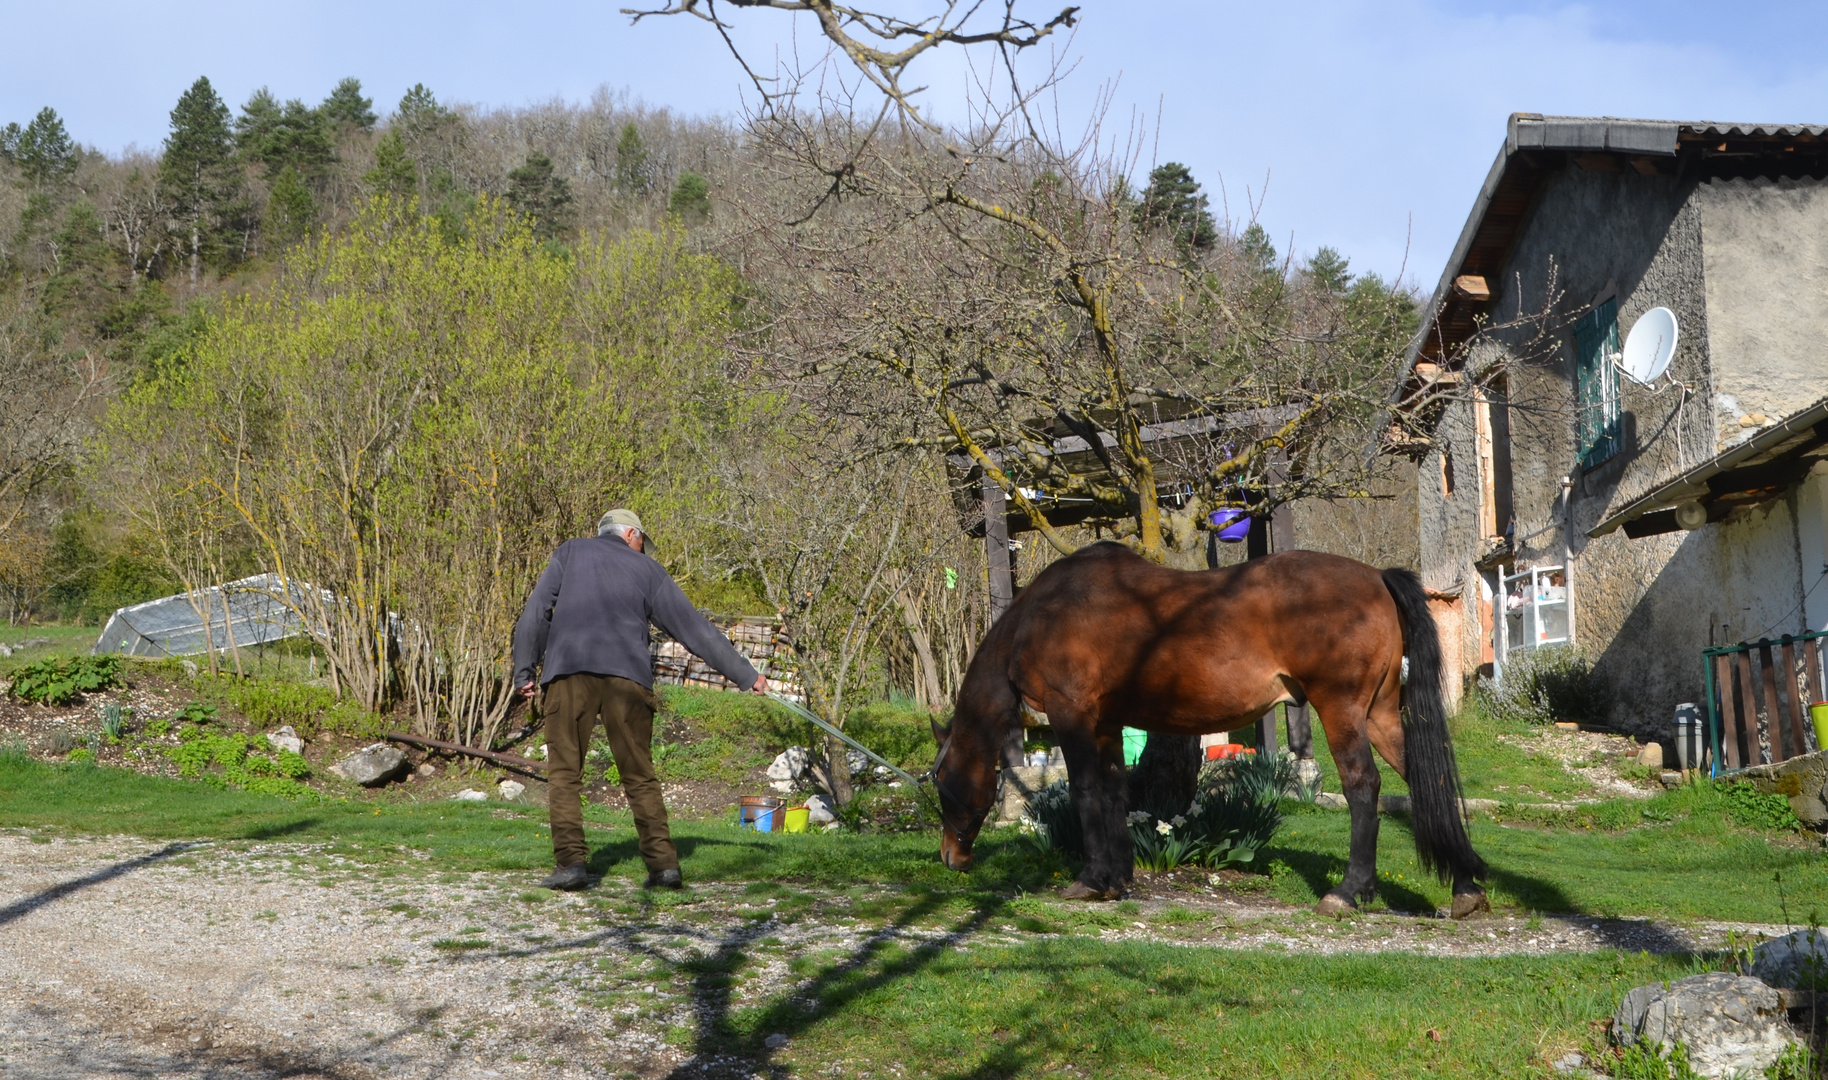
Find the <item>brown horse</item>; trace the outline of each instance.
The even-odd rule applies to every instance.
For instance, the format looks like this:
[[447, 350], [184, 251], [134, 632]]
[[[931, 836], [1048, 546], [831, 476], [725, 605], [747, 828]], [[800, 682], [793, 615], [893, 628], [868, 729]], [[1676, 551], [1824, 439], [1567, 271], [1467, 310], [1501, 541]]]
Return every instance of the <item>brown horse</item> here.
[[1453, 885], [1455, 918], [1486, 908], [1484, 863], [1471, 847], [1460, 813], [1460, 785], [1446, 721], [1438, 637], [1419, 579], [1407, 569], [1378, 570], [1354, 560], [1315, 552], [1291, 552], [1201, 573], [1163, 568], [1109, 542], [1092, 545], [1047, 567], [994, 625], [970, 664], [949, 728], [934, 727], [940, 748], [933, 775], [945, 824], [941, 859], [951, 870], [969, 870], [973, 842], [994, 800], [1000, 749], [1020, 719], [1021, 704], [1047, 716], [1062, 750], [1083, 829], [1087, 865], [1065, 895], [1085, 899], [1117, 899], [1134, 876], [1120, 730], [1126, 726], [1183, 736], [1250, 726], [1277, 702], [1311, 703], [1320, 716], [1351, 813], [1350, 857], [1343, 881], [1319, 903], [1321, 913], [1337, 913], [1374, 895], [1379, 779], [1374, 748], [1410, 785], [1413, 834], [1423, 865]]

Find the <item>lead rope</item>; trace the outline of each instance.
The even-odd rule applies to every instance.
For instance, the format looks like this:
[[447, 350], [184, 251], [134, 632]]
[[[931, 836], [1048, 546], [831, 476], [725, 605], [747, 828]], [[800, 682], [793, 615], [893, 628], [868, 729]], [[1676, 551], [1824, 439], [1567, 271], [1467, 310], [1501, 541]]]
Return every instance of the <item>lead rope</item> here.
[[909, 783], [916, 800], [924, 802], [922, 785], [930, 783], [935, 787], [930, 806], [932, 811], [941, 822], [963, 835], [946, 817], [943, 806], [938, 796], [935, 771], [951, 744], [950, 736], [936, 755], [933, 767], [917, 777], [889, 762], [815, 713], [776, 691], [770, 690], [766, 694], [791, 712], [852, 747]]

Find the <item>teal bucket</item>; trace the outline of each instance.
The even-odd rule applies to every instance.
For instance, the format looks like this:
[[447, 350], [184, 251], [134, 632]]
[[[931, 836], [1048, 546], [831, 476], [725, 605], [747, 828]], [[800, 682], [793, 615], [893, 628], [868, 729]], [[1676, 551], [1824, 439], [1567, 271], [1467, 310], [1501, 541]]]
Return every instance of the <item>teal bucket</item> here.
[[1147, 741], [1147, 732], [1141, 729], [1126, 727], [1122, 729], [1123, 735], [1123, 756], [1126, 767], [1133, 767], [1140, 759]]

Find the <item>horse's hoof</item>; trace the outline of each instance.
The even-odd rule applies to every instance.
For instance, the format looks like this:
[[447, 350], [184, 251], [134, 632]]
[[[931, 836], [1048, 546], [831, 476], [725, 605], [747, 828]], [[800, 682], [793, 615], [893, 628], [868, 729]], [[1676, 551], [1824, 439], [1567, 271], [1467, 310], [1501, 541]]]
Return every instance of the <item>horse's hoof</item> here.
[[1341, 918], [1346, 914], [1356, 910], [1356, 906], [1346, 899], [1330, 893], [1323, 896], [1316, 908], [1316, 913], [1322, 916]]
[[1062, 899], [1090, 901], [1109, 901], [1121, 899], [1124, 891], [1120, 888], [1098, 889], [1079, 881], [1074, 881], [1061, 892]]
[[1453, 898], [1450, 913], [1451, 918], [1459, 921], [1477, 913], [1489, 913], [1491, 909], [1487, 893], [1481, 892], [1456, 894]]

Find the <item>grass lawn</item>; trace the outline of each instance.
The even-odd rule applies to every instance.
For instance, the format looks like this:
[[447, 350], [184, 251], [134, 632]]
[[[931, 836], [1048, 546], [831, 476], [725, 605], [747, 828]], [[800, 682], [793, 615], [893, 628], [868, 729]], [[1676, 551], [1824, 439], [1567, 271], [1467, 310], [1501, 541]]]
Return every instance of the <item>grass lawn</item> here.
[[[1533, 791], [1532, 800], [1559, 801], [1594, 797], [1595, 789], [1591, 783], [1571, 773], [1552, 757], [1532, 753], [1499, 739], [1500, 735], [1527, 735], [1534, 729], [1524, 725], [1509, 724], [1483, 713], [1475, 696], [1468, 694], [1461, 712], [1450, 721], [1456, 757], [1466, 798], [1517, 799], [1519, 790]], [[1335, 767], [1316, 720], [1313, 736], [1316, 742], [1315, 758], [1322, 772], [1325, 791], [1341, 791]], [[1376, 759], [1380, 770], [1382, 795], [1401, 795], [1409, 792], [1404, 781], [1381, 757]], [[1286, 740], [1286, 727], [1279, 732], [1279, 738]]]
[[77, 653], [86, 654], [95, 642], [102, 628], [98, 626], [73, 626], [57, 625], [11, 626], [0, 625], [0, 642], [9, 646], [17, 646], [25, 641], [46, 642], [15, 653], [9, 662], [3, 663], [6, 669], [50, 656]]
[[1624, 992], [1637, 984], [1683, 977], [1701, 968], [1697, 961], [1617, 953], [1451, 960], [1392, 954], [1332, 957], [1053, 938], [1017, 947], [971, 950], [886, 948], [811, 970], [810, 987], [799, 996], [718, 1016], [699, 1035], [698, 1047], [742, 1051], [779, 1032], [793, 1040], [781, 1059], [815, 1076], [826, 1062], [843, 1061], [846, 1069], [953, 1078], [1076, 1074], [1102, 1077], [1373, 1078], [1423, 1076], [1498, 1077], [1552, 1075], [1546, 1065], [1571, 1049], [1593, 1052], [1600, 1040], [1590, 1022], [1611, 1012]]
[[[1598, 804], [1591, 813], [1550, 824], [1480, 820], [1470, 823], [1473, 841], [1493, 868], [1491, 891], [1496, 905], [1532, 911], [1759, 922], [1804, 921], [1813, 910], [1828, 918], [1828, 854], [1814, 839], [1735, 826], [1707, 789], [1684, 789], [1644, 802]], [[47, 765], [16, 754], [0, 754], [0, 825], [82, 833], [127, 833], [158, 839], [290, 840], [323, 844], [337, 857], [373, 862], [397, 861], [404, 850], [422, 851], [439, 870], [534, 870], [550, 865], [550, 848], [542, 811], [492, 804], [391, 800], [294, 802], [110, 768]], [[726, 822], [678, 819], [673, 832], [691, 878], [702, 881], [784, 880], [829, 886], [878, 883], [967, 895], [1043, 889], [1067, 868], [1055, 857], [1037, 852], [1013, 830], [991, 830], [980, 840], [978, 868], [966, 876], [947, 871], [936, 861], [936, 833], [820, 833], [780, 836], [741, 831]], [[1273, 895], [1295, 904], [1311, 904], [1343, 875], [1350, 821], [1345, 813], [1291, 803], [1283, 829], [1265, 852]], [[1398, 910], [1429, 911], [1447, 903], [1448, 889], [1420, 872], [1404, 818], [1385, 816], [1380, 833], [1380, 903]], [[629, 816], [590, 807], [594, 869], [616, 878], [636, 879], [643, 873]]]

